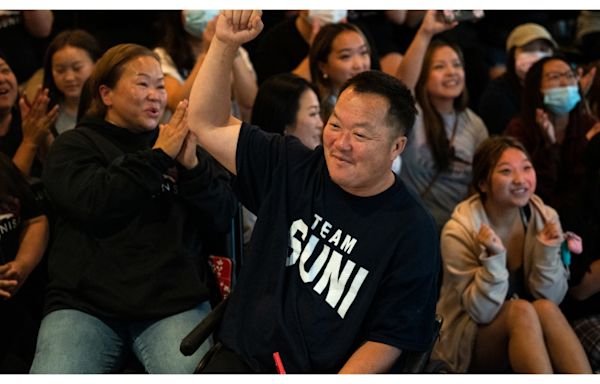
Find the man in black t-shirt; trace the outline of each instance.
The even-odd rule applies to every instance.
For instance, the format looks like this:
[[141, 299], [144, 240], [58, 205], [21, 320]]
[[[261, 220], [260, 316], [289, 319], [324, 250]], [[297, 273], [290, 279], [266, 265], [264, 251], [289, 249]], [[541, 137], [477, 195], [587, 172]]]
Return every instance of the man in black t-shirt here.
[[311, 151], [293, 137], [270, 134], [229, 117], [228, 74], [238, 46], [256, 37], [262, 28], [259, 11], [223, 11], [218, 20], [215, 37], [192, 89], [188, 122], [204, 147], [236, 176], [241, 202], [258, 216], [252, 239], [252, 247], [227, 308], [217, 337], [222, 345], [209, 362], [205, 372], [275, 372], [276, 368], [292, 373], [320, 372], [371, 373], [388, 371], [403, 351], [424, 351], [432, 338], [440, 261], [436, 230], [430, 215], [391, 170], [392, 161], [405, 149], [407, 129], [413, 126], [416, 110], [410, 91], [396, 79], [381, 72], [369, 71], [354, 77], [342, 88], [339, 99], [323, 133], [323, 146]]

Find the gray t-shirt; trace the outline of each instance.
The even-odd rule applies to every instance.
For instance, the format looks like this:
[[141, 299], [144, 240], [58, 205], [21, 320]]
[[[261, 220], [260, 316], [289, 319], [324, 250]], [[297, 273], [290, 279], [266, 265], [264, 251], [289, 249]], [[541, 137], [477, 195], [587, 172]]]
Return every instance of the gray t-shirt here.
[[[477, 146], [488, 137], [488, 131], [482, 120], [469, 108], [457, 115], [453, 113], [442, 116], [445, 126], [446, 135], [450, 139], [457, 116], [458, 120], [453, 145], [455, 149], [456, 160], [452, 161], [448, 170], [441, 173], [422, 198], [425, 204], [433, 216], [440, 231], [443, 226], [450, 216], [455, 206], [467, 197], [468, 189], [472, 175], [472, 159]], [[407, 185], [420, 195], [426, 190], [437, 173], [433, 156], [426, 138], [422, 109], [418, 106], [419, 112], [411, 133], [408, 138], [407, 146], [402, 155], [402, 163], [401, 176]]]

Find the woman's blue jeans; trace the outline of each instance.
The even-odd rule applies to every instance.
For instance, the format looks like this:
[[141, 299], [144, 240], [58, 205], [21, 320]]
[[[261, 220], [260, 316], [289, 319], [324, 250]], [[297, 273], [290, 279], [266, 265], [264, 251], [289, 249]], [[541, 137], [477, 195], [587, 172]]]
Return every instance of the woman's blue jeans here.
[[179, 350], [180, 341], [212, 310], [207, 300], [194, 308], [159, 320], [149, 321], [127, 321], [99, 318], [80, 311], [71, 309], [59, 310], [50, 313], [43, 318], [39, 332], [34, 360], [31, 369], [31, 373], [56, 373], [63, 374], [108, 373], [121, 371], [129, 349], [135, 354], [148, 373], [193, 373], [197, 364], [211, 346], [211, 342], [207, 341], [191, 356], [184, 356]]

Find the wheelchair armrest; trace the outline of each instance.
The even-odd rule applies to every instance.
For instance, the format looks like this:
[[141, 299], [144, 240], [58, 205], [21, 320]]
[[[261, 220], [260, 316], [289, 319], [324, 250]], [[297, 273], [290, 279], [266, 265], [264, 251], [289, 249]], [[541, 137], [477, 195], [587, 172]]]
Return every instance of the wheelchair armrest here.
[[186, 336], [185, 336], [180, 345], [180, 350], [183, 355], [188, 356], [192, 355], [209, 336], [210, 336], [220, 323], [224, 313], [229, 298], [225, 298]]

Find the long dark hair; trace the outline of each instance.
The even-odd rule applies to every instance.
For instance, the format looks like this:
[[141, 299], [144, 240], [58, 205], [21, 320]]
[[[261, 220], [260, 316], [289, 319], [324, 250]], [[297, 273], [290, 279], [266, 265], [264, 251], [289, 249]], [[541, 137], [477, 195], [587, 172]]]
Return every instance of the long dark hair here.
[[[342, 33], [347, 31], [356, 32], [362, 37], [370, 52], [371, 48], [367, 39], [360, 29], [352, 23], [333, 23], [325, 25], [321, 28], [315, 37], [309, 52], [309, 58], [310, 70], [312, 82], [321, 88], [331, 91], [331, 82], [329, 78], [324, 78], [319, 63], [326, 63], [331, 52], [333, 43], [336, 37]], [[320, 96], [325, 97], [322, 93]]]
[[[435, 39], [430, 43], [424, 57], [423, 64], [420, 75], [415, 87], [415, 97], [423, 112], [423, 120], [427, 141], [433, 156], [437, 169], [441, 171], [448, 169], [451, 162], [451, 150], [444, 126], [444, 123], [441, 115], [433, 105], [426, 87], [427, 82], [431, 68], [433, 55], [437, 49], [444, 47], [449, 47], [456, 52], [464, 68], [465, 62], [462, 52], [458, 46], [442, 39]], [[466, 84], [462, 93], [458, 97], [454, 99], [453, 106], [457, 113], [464, 111], [467, 107], [468, 103]]]
[[597, 117], [600, 117], [600, 59], [589, 64], [586, 68], [588, 71], [595, 67], [596, 71], [592, 84], [587, 94], [587, 100], [591, 113], [592, 114]]
[[252, 111], [251, 123], [258, 126], [266, 131], [283, 134], [286, 127], [294, 125], [296, 121], [296, 115], [298, 111], [300, 98], [305, 91], [310, 90], [314, 91], [318, 95], [316, 88], [306, 80], [290, 73], [284, 73], [271, 76], [264, 82], [261, 85], [256, 96]]
[[49, 88], [50, 107], [62, 101], [64, 96], [60, 90], [56, 86], [52, 72], [52, 62], [54, 54], [61, 49], [67, 46], [75, 47], [85, 51], [93, 62], [97, 61], [101, 54], [101, 50], [95, 38], [87, 32], [81, 29], [75, 29], [73, 30], [66, 30], [61, 32], [52, 40], [45, 53], [44, 66], [44, 73], [43, 80], [44, 88]]
[[[552, 112], [546, 109], [543, 102], [544, 98], [541, 88], [544, 65], [551, 61], [558, 60], [564, 62], [571, 68], [570, 64], [564, 57], [557, 55], [542, 58], [531, 67], [527, 73], [523, 91], [521, 117], [527, 129], [523, 132], [524, 136], [524, 141], [526, 145], [539, 148], [548, 144], [548, 139], [542, 129], [536, 122], [536, 109], [543, 109], [552, 116]], [[583, 130], [582, 117], [585, 111], [581, 101], [569, 114], [569, 122], [566, 130], [579, 136], [584, 136], [586, 132], [575, 132], [572, 130]]]

